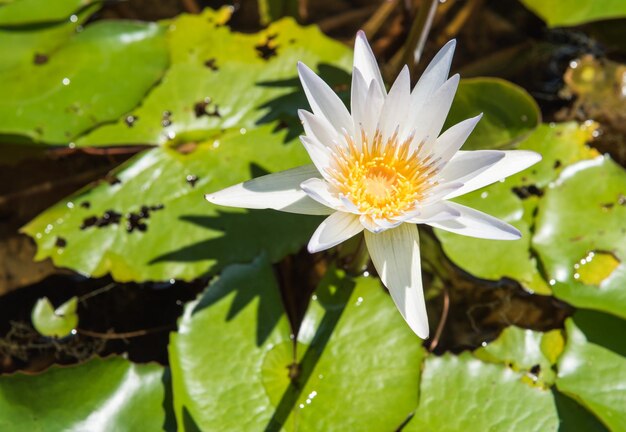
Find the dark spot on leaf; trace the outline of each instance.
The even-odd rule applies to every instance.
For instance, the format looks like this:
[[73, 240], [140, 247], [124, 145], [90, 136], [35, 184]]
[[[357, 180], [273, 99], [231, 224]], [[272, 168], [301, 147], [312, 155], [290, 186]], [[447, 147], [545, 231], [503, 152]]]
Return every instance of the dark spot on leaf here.
[[128, 127], [132, 127], [137, 119], [139, 118], [133, 115], [129, 115], [125, 118], [125, 122]]
[[296, 39], [292, 38], [291, 38], [287, 41], [291, 44], [294, 44], [296, 41]]
[[62, 237], [57, 237], [55, 242], [55, 246], [62, 248], [66, 247], [67, 243], [66, 239]]
[[127, 232], [132, 233], [135, 229], [144, 233], [147, 229], [147, 225], [146, 221], [150, 216], [151, 212], [160, 210], [164, 208], [163, 204], [158, 204], [153, 206], [142, 205], [138, 212], [131, 212], [127, 215], [127, 219], [126, 228]]
[[161, 124], [164, 127], [170, 126], [172, 124], [172, 120], [171, 119], [172, 114], [171, 112], [166, 110], [166, 111], [163, 112]]
[[80, 204], [80, 207], [87, 209], [88, 209], [92, 206], [91, 205], [89, 201], [85, 201]]
[[277, 35], [268, 35], [266, 40], [263, 44], [255, 45], [255, 49], [258, 55], [265, 60], [268, 60], [273, 57], [277, 55], [277, 51], [278, 45], [273, 45], [272, 40], [276, 38]]
[[186, 182], [192, 186], [190, 187], [195, 187], [196, 182], [198, 181], [198, 177], [195, 175], [191, 175], [191, 174], [186, 176]]
[[198, 102], [194, 104], [194, 111], [197, 118], [207, 114], [206, 109], [210, 102], [210, 98], [205, 98], [205, 100]]
[[49, 58], [48, 57], [47, 55], [38, 53], [35, 53], [34, 59], [33, 60], [34, 64], [39, 65], [41, 65], [47, 63]]
[[601, 204], [601, 206], [604, 210], [608, 211], [612, 209], [613, 208], [615, 204], [613, 203], [604, 203], [606, 204]]
[[539, 364], [535, 364], [537, 365], [532, 366], [530, 370], [528, 371], [533, 375], [538, 376], [541, 371], [541, 367]]
[[535, 185], [529, 185], [527, 186], [515, 187], [511, 190], [521, 199], [526, 199], [532, 196], [536, 196], [540, 197], [543, 196], [543, 191]]
[[213, 71], [217, 71], [219, 68], [216, 63], [216, 59], [214, 58], [213, 58], [206, 60], [204, 63], [205, 66]]
[[532, 212], [532, 217], [535, 218], [538, 214], [539, 209], [538, 207], [534, 207], [533, 211]]
[[562, 165], [561, 161], [557, 159], [554, 163], [553, 168], [556, 169], [560, 168]]
[[122, 215], [114, 210], [108, 210], [104, 212], [103, 217], [92, 216], [84, 219], [82, 224], [80, 228], [84, 230], [85, 229], [93, 226], [100, 227], [104, 227], [113, 224], [119, 224]]

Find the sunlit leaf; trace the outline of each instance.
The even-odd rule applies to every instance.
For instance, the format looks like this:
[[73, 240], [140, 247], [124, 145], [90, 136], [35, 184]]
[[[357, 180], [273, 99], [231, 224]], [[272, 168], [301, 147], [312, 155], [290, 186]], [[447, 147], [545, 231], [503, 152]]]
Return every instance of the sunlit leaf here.
[[203, 195], [270, 171], [277, 171], [309, 163], [308, 156], [298, 141], [283, 144], [285, 132], [273, 133], [270, 125], [245, 133], [233, 132], [211, 141], [175, 149], [164, 147], [152, 149], [131, 159], [105, 181], [89, 186], [50, 208], [22, 229], [38, 243], [37, 259], [51, 258], [57, 266], [70, 268], [95, 277], [110, 273], [117, 280], [129, 281], [182, 279], [190, 280], [207, 273], [215, 273], [230, 263], [250, 260], [265, 250], [273, 262], [295, 252], [305, 245], [321, 219], [317, 217], [288, 214], [275, 211], [253, 211], [215, 206], [208, 203]]
[[594, 21], [626, 17], [626, 3], [622, 0], [604, 0], [600, 1], [596, 0], [520, 0], [523, 4], [540, 17], [551, 27], [568, 26], [573, 26]]
[[157, 365], [135, 365], [121, 358], [92, 359], [83, 365], [67, 367], [54, 367], [38, 375], [18, 374], [0, 377], [0, 429], [13, 432], [52, 431], [86, 431], [95, 432], [148, 430], [153, 431], [162, 430], [166, 421], [166, 413], [164, 407], [166, 376], [162, 367]]
[[[85, 30], [72, 36], [62, 46], [56, 47], [52, 43], [40, 44], [28, 33], [13, 34], [8, 38], [27, 51], [12, 56], [13, 68], [0, 68], [0, 93], [4, 95], [0, 102], [0, 134], [23, 136], [33, 141], [55, 144], [67, 144], [86, 131], [101, 123], [117, 119], [124, 113], [135, 107], [146, 93], [161, 76], [168, 63], [167, 51], [162, 27], [156, 24], [120, 21], [103, 21], [87, 26]], [[67, 34], [68, 27], [61, 26], [50, 30], [59, 43]], [[38, 51], [33, 54], [35, 46]]]
[[323, 430], [395, 430], [416, 407], [420, 365], [423, 352], [420, 342], [402, 320], [391, 300], [376, 279], [368, 278], [351, 279], [332, 269], [314, 294], [298, 335], [295, 353], [287, 318], [282, 310], [280, 294], [272, 271], [265, 259], [261, 258], [248, 265], [237, 265], [227, 268], [198, 301], [189, 304], [171, 343], [170, 355], [172, 367], [175, 406], [179, 428], [185, 430], [278, 430], [318, 431]]
[[426, 359], [420, 387], [420, 402], [414, 417], [403, 430], [407, 432], [431, 430], [443, 432], [448, 431], [554, 431], [558, 430], [559, 420], [551, 391], [524, 382], [522, 375], [502, 365], [485, 363], [466, 353], [457, 356], [447, 354], [441, 357], [431, 356]]
[[77, 141], [78, 146], [144, 144], [157, 144], [203, 139], [217, 135], [225, 128], [248, 129], [279, 119], [289, 127], [292, 138], [303, 132], [296, 116], [297, 110], [308, 106], [296, 74], [297, 61], [301, 61], [319, 70], [322, 76], [333, 84], [345, 87], [351, 82], [347, 71], [351, 67], [352, 53], [348, 48], [326, 37], [315, 27], [300, 27], [290, 18], [272, 24], [260, 33], [248, 34], [233, 32], [222, 24], [227, 18], [223, 12], [207, 10], [202, 15], [182, 15], [172, 21], [166, 38], [170, 47], [172, 64], [162, 81], [146, 98], [140, 107], [130, 113], [133, 122], [121, 117], [117, 123], [103, 126]]
[[626, 318], [626, 292], [623, 288], [626, 281], [626, 241], [626, 197], [626, 171], [606, 156], [568, 166], [547, 190], [539, 205], [536, 230], [533, 243], [541, 259], [556, 296], [576, 306], [609, 312]]
[[619, 355], [603, 347], [588, 342], [585, 336], [576, 325], [574, 320], [570, 319], [566, 322], [567, 336], [567, 344], [563, 355], [560, 359], [558, 365], [558, 375], [556, 383], [560, 391], [576, 400], [596, 415], [610, 430], [617, 431], [626, 430], [626, 390], [626, 358]]
[[41, 334], [45, 336], [62, 337], [68, 336], [76, 327], [78, 323], [78, 316], [76, 311], [78, 303], [77, 297], [73, 297], [55, 309], [54, 308], [47, 297], [43, 297], [37, 301], [32, 311], [31, 318], [34, 328]]
[[[554, 372], [551, 368], [552, 363], [543, 350], [563, 350], [563, 338], [558, 339], [556, 335], [560, 335], [558, 331], [552, 334], [531, 331], [515, 327], [507, 327], [496, 340], [473, 352], [477, 357], [485, 361], [502, 363], [526, 374], [527, 382], [551, 385], [554, 380]], [[547, 334], [551, 335], [546, 339]]]

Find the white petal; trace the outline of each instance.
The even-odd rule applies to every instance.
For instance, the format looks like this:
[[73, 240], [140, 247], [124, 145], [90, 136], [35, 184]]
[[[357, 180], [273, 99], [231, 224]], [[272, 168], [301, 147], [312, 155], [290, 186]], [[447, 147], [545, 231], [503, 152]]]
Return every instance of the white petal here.
[[354, 68], [357, 68], [361, 72], [366, 83], [375, 82], [379, 89], [384, 94], [385, 92], [385, 88], [379, 67], [364, 32], [358, 30], [355, 42], [354, 53]]
[[459, 75], [456, 74], [448, 80], [436, 91], [432, 95], [426, 103], [425, 108], [420, 116], [415, 119], [411, 119], [415, 127], [415, 143], [418, 144], [423, 141], [425, 142], [424, 151], [430, 151], [440, 133], [450, 109], [459, 83]]
[[449, 161], [458, 151], [472, 132], [478, 122], [482, 117], [482, 112], [480, 115], [463, 121], [451, 127], [447, 130], [438, 138], [434, 148], [435, 155], [445, 162]]
[[325, 117], [337, 132], [341, 133], [343, 129], [347, 130], [350, 134], [352, 131], [352, 120], [348, 111], [341, 100], [329, 86], [307, 66], [299, 61], [298, 66], [299, 75], [307, 98], [314, 114]]
[[[442, 186], [447, 183], [461, 183], [465, 184], [478, 175], [493, 166], [504, 158], [504, 152], [495, 150], [478, 150], [476, 151], [461, 151], [457, 152], [438, 174], [436, 179], [441, 182]], [[460, 195], [458, 192], [462, 189], [465, 189], [465, 186], [452, 191], [449, 195], [445, 195], [447, 199]]]
[[452, 40], [445, 44], [433, 59], [428, 66], [413, 89], [411, 96], [411, 114], [417, 114], [428, 98], [447, 80], [456, 44], [456, 40]]
[[460, 211], [456, 209], [447, 202], [445, 201], [441, 201], [430, 205], [417, 207], [410, 218], [405, 219], [405, 222], [412, 223], [424, 223], [444, 221], [454, 219], [461, 215]]
[[405, 65], [391, 87], [384, 103], [382, 112], [380, 114], [380, 121], [379, 126], [384, 137], [390, 137], [399, 126], [403, 125], [408, 111], [409, 102], [411, 97], [411, 78], [409, 74], [409, 68]]
[[386, 138], [390, 137], [399, 126], [403, 125], [408, 112], [408, 107], [410, 100], [410, 76], [408, 67], [405, 65], [392, 86], [385, 100], [380, 117], [380, 126], [383, 137]]
[[428, 338], [429, 328], [422, 285], [418, 230], [416, 226], [411, 224], [403, 224], [398, 227], [376, 234], [365, 231], [365, 240], [374, 265], [383, 283], [388, 289], [398, 309], [412, 330], [421, 338]]
[[[497, 163], [491, 165], [486, 169], [481, 171], [470, 179], [462, 182], [466, 184], [461, 188], [455, 191], [445, 198], [448, 199], [465, 194], [493, 183], [523, 170], [533, 165], [542, 159], [541, 155], [533, 151], [521, 150], [513, 150], [509, 151], [500, 151], [501, 157]], [[478, 151], [470, 152], [461, 152], [456, 153], [459, 159], [464, 159], [466, 154], [471, 153], [475, 153]]]
[[306, 192], [314, 200], [326, 206], [339, 210], [344, 210], [344, 206], [338, 195], [332, 191], [332, 186], [327, 182], [318, 178], [311, 178], [302, 182], [300, 186], [302, 190]]
[[351, 114], [353, 119], [356, 142], [361, 146], [361, 134], [360, 132], [363, 126], [365, 120], [367, 107], [366, 102], [368, 90], [368, 86], [361, 73], [358, 69], [354, 69], [353, 71], [351, 91]]
[[467, 236], [486, 239], [503, 240], [516, 240], [522, 237], [518, 229], [494, 217], [479, 211], [453, 202], [448, 203], [462, 214], [458, 218], [450, 220], [433, 222], [426, 222], [431, 226]]
[[205, 196], [208, 201], [214, 204], [226, 206], [254, 209], [273, 209], [287, 212], [314, 215], [325, 215], [330, 214], [335, 211], [310, 198], [299, 186], [306, 179], [321, 176], [313, 165], [307, 165], [253, 179]]
[[323, 221], [314, 233], [308, 244], [308, 248], [309, 252], [313, 253], [325, 250], [337, 245], [350, 238], [362, 231], [363, 227], [360, 223], [358, 217], [350, 213], [339, 212], [335, 212]]
[[331, 151], [325, 146], [324, 146], [315, 139], [311, 137], [305, 136], [300, 136], [300, 140], [308, 153], [312, 161], [321, 175], [324, 177], [328, 176], [326, 170], [330, 165]]
[[426, 205], [430, 205], [434, 203], [438, 202], [442, 200], [447, 196], [458, 190], [464, 186], [464, 184], [459, 182], [447, 182], [442, 184], [434, 186], [428, 191], [428, 196], [421, 200], [419, 204]]
[[333, 126], [322, 116], [317, 116], [305, 110], [301, 109], [298, 111], [298, 115], [303, 124], [306, 135], [314, 138], [322, 144], [331, 148], [337, 145], [339, 136]]
[[370, 85], [369, 89], [367, 93], [365, 105], [363, 113], [362, 128], [366, 135], [371, 141], [378, 127], [381, 112], [385, 99], [378, 89], [376, 85]]

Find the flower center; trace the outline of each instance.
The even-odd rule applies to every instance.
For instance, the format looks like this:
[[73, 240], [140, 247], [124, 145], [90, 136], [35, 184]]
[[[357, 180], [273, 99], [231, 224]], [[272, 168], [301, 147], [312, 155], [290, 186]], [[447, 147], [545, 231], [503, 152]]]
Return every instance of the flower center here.
[[376, 132], [370, 143], [362, 132], [362, 150], [358, 149], [352, 137], [346, 136], [347, 146], [341, 147], [333, 154], [333, 162], [329, 173], [336, 188], [352, 202], [362, 214], [367, 214], [379, 219], [391, 219], [412, 210], [417, 202], [423, 199], [433, 183], [431, 179], [436, 170], [432, 157], [420, 158], [419, 148], [411, 150], [412, 136], [400, 144], [396, 134], [384, 142], [380, 132]]

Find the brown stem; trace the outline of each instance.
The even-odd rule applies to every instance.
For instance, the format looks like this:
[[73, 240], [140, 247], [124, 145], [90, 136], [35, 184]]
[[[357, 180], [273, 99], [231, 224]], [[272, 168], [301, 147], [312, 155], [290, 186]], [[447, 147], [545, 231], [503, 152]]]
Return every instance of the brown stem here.
[[434, 351], [439, 343], [441, 336], [447, 320], [449, 309], [449, 305], [450, 301], [447, 287], [444, 284], [443, 295], [443, 303], [441, 317], [435, 333], [430, 344], [428, 349], [430, 352]]
[[79, 334], [95, 338], [110, 340], [125, 339], [144, 336], [150, 334], [172, 329], [173, 329], [173, 325], [166, 325], [164, 326], [156, 327], [151, 329], [139, 330], [130, 332], [118, 333], [114, 333], [110, 332], [106, 333], [97, 332], [84, 329], [76, 329]]
[[181, 2], [185, 11], [190, 13], [197, 14], [201, 12], [201, 8], [197, 3], [195, 0], [181, 0]]

